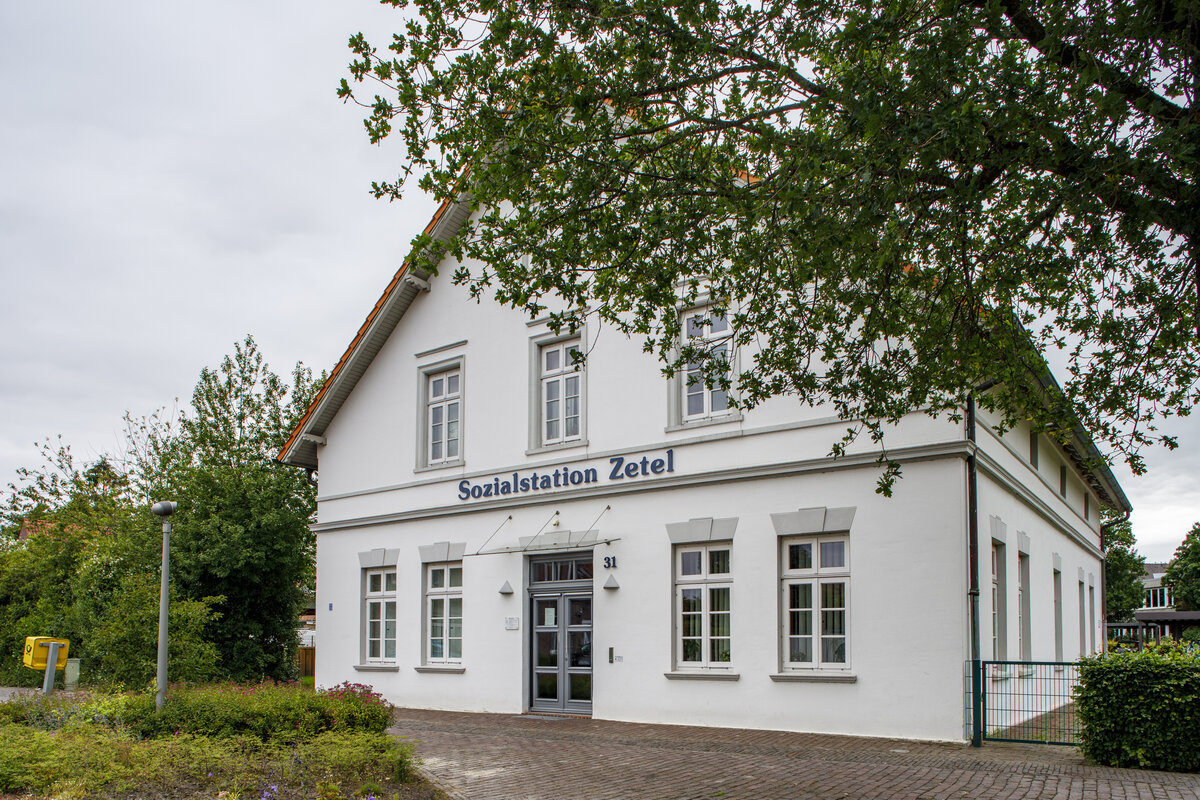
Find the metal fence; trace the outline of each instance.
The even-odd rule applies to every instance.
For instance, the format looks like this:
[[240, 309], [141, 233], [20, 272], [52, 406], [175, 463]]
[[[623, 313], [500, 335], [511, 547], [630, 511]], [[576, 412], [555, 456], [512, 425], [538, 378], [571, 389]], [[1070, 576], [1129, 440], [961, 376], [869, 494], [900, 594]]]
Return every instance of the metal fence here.
[[1073, 691], [1078, 682], [1078, 665], [1070, 662], [980, 661], [974, 680], [976, 699], [975, 716], [977, 728], [975, 742], [985, 740], [1074, 745], [1080, 744], [1080, 724], [1074, 708]]

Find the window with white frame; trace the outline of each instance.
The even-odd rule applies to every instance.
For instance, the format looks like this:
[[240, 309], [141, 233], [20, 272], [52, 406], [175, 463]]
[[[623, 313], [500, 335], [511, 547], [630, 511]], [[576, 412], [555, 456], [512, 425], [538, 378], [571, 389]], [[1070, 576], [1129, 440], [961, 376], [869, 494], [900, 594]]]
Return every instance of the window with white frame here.
[[848, 591], [849, 585], [848, 536], [810, 536], [781, 539], [781, 585], [783, 621], [783, 665], [790, 669], [821, 668], [845, 668], [848, 664]]
[[727, 392], [718, 385], [708, 386], [704, 376], [706, 371], [711, 378], [720, 372], [728, 373], [733, 367], [731, 326], [725, 316], [713, 313], [707, 308], [686, 312], [683, 322], [684, 334], [687, 345], [701, 350], [707, 355], [689, 361], [682, 375], [682, 420], [686, 422], [717, 418], [729, 415], [732, 411]]
[[1055, 660], [1060, 662], [1064, 660], [1063, 621], [1062, 574], [1056, 568], [1053, 572], [1054, 612]]
[[539, 392], [540, 444], [544, 446], [578, 441], [582, 438], [583, 424], [583, 364], [575, 358], [580, 351], [580, 339], [572, 339], [539, 346]]
[[1088, 621], [1089, 623], [1089, 635], [1090, 647], [1089, 652], [1096, 653], [1096, 644], [1095, 640], [1096, 632], [1096, 615], [1095, 586], [1089, 585], [1088, 589], [1089, 611]]
[[462, 660], [462, 585], [462, 562], [426, 564], [426, 645], [424, 650], [427, 663], [454, 663]]
[[1145, 589], [1145, 597], [1143, 608], [1152, 609], [1161, 609], [1173, 607], [1173, 601], [1170, 588], [1159, 586]]
[[396, 657], [396, 568], [380, 568], [365, 570], [364, 605], [364, 614], [366, 622], [365, 657], [367, 663], [392, 662]]
[[993, 540], [991, 551], [992, 645], [992, 658], [996, 660], [1007, 660], [1008, 655], [1007, 648], [1007, 607], [1006, 554], [1005, 545]]
[[1078, 606], [1079, 628], [1079, 655], [1082, 657], [1088, 655], [1087, 646], [1087, 633], [1088, 627], [1086, 618], [1085, 595], [1085, 583], [1081, 580], [1078, 584]]
[[675, 551], [676, 615], [677, 665], [682, 668], [725, 668], [731, 663], [731, 597], [732, 593], [731, 544], [727, 542], [720, 544], [678, 546]]
[[461, 368], [456, 366], [447, 370], [426, 374], [426, 465], [434, 465], [458, 461], [461, 456], [461, 417], [462, 375]]
[[1029, 554], [1018, 552], [1018, 572], [1017, 576], [1018, 590], [1018, 634], [1019, 638], [1018, 647], [1019, 659], [1027, 661], [1032, 660], [1031, 601], [1029, 582], [1030, 578], [1030, 571]]

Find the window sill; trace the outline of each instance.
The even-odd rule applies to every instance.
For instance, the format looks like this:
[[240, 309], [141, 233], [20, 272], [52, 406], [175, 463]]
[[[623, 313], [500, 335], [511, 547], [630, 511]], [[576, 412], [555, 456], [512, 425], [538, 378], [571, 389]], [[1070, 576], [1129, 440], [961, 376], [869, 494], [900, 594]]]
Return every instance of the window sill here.
[[724, 416], [709, 418], [700, 418], [692, 420], [686, 420], [679, 423], [671, 424], [665, 428], [665, 432], [671, 433], [724, 424], [742, 422], [742, 414], [729, 414]]
[[421, 673], [464, 674], [466, 669], [464, 666], [451, 664], [439, 665], [423, 665], [414, 667], [414, 670]]
[[740, 680], [740, 674], [735, 672], [715, 671], [677, 671], [664, 672], [664, 676], [669, 680], [689, 680], [712, 681], [736, 681]]
[[352, 666], [354, 670], [360, 672], [399, 672], [399, 666], [394, 664], [360, 664]]
[[851, 673], [839, 672], [805, 671], [797, 670], [780, 673], [775, 673], [770, 675], [771, 680], [777, 682], [833, 683], [844, 683], [848, 684], [857, 682], [857, 676]]
[[456, 468], [460, 468], [465, 466], [465, 460], [459, 458], [458, 460], [445, 462], [438, 462], [437, 464], [417, 466], [414, 470], [414, 474], [430, 472], [440, 470]]
[[551, 452], [588, 447], [589, 443], [587, 439], [581, 439], [566, 442], [542, 445], [525, 450], [525, 456], [531, 456], [538, 455]]

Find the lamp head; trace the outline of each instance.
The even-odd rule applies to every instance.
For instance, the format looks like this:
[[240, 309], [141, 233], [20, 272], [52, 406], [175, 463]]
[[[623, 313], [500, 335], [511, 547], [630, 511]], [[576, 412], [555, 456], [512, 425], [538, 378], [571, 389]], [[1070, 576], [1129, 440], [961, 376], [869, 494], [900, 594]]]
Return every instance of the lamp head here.
[[151, 509], [153, 514], [165, 518], [173, 514], [177, 508], [177, 503], [173, 501], [161, 501], [154, 504]]

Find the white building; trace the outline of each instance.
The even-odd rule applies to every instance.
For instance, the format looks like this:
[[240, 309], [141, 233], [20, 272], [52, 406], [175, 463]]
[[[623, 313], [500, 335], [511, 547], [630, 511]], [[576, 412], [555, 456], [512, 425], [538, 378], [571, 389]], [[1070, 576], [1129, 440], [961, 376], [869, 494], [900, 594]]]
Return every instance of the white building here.
[[[568, 338], [493, 302], [476, 303], [449, 279], [451, 265], [432, 278], [406, 263], [392, 280], [284, 450], [280, 460], [319, 471], [317, 546], [318, 685], [365, 681], [398, 705], [467, 711], [578, 713], [607, 719], [958, 740], [970, 735], [965, 664], [972, 658], [971, 565], [978, 569], [978, 635], [983, 659], [1070, 660], [1103, 646], [1099, 508], [1129, 504], [1108, 470], [1081, 471], [1085, 440], [1068, 450], [1019, 428], [998, 437], [981, 414], [973, 443], [968, 424], [912, 415], [888, 433], [889, 456], [903, 463], [903, 476], [890, 500], [876, 493], [878, 452], [867, 442], [835, 461], [827, 455], [846, 427], [829, 411], [777, 397], [746, 413], [729, 408], [723, 393], [665, 378], [640, 343], [592, 326]], [[719, 337], [723, 321], [688, 307], [693, 334]], [[436, 237], [461, 223], [466, 208], [446, 206], [429, 226]], [[572, 349], [589, 352], [584, 366], [572, 366]]]
[[1144, 589], [1144, 605], [1133, 613], [1136, 625], [1131, 632], [1140, 641], [1157, 641], [1165, 634], [1178, 640], [1188, 629], [1200, 626], [1200, 611], [1185, 611], [1176, 609], [1171, 587], [1163, 585], [1163, 580], [1168, 564], [1164, 562], [1145, 563], [1145, 573], [1142, 581]]

